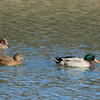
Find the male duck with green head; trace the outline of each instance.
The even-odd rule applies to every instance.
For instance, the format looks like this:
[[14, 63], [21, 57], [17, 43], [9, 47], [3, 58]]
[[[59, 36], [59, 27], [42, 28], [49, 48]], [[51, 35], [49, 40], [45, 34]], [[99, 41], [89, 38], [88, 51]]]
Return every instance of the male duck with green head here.
[[95, 56], [91, 54], [87, 54], [84, 58], [71, 56], [63, 57], [55, 57], [53, 58], [55, 62], [62, 65], [62, 67], [66, 66], [79, 67], [88, 67], [93, 66], [92, 61], [94, 61], [98, 63], [100, 63], [95, 57]]

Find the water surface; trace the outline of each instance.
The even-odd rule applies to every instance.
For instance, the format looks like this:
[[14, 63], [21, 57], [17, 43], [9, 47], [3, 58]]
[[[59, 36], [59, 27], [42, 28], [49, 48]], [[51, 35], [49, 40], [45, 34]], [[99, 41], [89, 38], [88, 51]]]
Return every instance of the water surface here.
[[75, 56], [84, 57], [86, 54], [91, 53], [95, 55], [98, 60], [100, 60], [100, 44], [99, 46], [100, 41], [99, 36], [100, 38], [100, 22], [99, 24], [100, 18], [100, 0], [88, 0], [90, 1], [84, 0], [44, 0], [12, 0], [4, 1], [0, 0], [0, 17], [1, 21], [0, 22], [0, 38], [6, 38], [9, 43], [9, 48], [6, 50], [0, 50], [0, 53], [5, 54], [12, 56], [16, 53], [21, 53], [26, 60], [27, 58], [27, 62], [24, 62], [20, 65], [12, 66], [8, 66], [0, 65], [0, 88], [1, 86], [0, 95], [0, 99], [3, 100], [88, 100], [100, 100], [100, 64], [94, 63], [94, 68], [71, 68], [73, 67], [60, 68], [58, 64], [57, 66], [52, 59], [55, 56], [62, 56], [71, 55]]

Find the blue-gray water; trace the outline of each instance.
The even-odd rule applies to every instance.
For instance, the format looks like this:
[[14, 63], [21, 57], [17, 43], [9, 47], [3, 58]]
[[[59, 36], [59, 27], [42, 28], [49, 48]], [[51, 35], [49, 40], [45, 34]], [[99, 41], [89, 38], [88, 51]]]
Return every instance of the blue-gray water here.
[[12, 56], [16, 53], [21, 53], [26, 60], [27, 58], [27, 62], [21, 61], [24, 62], [20, 65], [14, 66], [8, 66], [0, 65], [0, 100], [100, 100], [100, 64], [94, 63], [94, 67], [90, 69], [91, 68], [74, 68], [70, 67], [60, 68], [58, 64], [57, 66], [51, 57], [58, 56], [65, 56], [70, 55], [82, 57], [89, 53], [96, 55], [96, 58], [100, 61], [100, 0], [0, 0], [0, 38], [6, 38], [9, 43], [9, 48], [5, 51], [1, 50], [0, 53], [5, 54]]

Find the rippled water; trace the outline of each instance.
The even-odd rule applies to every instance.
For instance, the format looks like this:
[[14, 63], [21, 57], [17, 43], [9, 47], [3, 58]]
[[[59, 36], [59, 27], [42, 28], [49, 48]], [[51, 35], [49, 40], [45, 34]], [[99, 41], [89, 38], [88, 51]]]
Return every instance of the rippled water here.
[[70, 55], [83, 57], [89, 53], [95, 54], [97, 59], [100, 60], [100, 27], [99, 29], [100, 23], [100, 0], [88, 0], [90, 1], [84, 0], [9, 0], [4, 1], [0, 0], [0, 38], [6, 38], [9, 43], [9, 47], [6, 51], [0, 50], [0, 53], [5, 54], [12, 56], [16, 53], [21, 53], [26, 60], [27, 58], [27, 62], [22, 61], [24, 62], [20, 65], [14, 66], [8, 66], [0, 65], [0, 88], [1, 86], [0, 95], [0, 100], [100, 100], [100, 64], [94, 63], [94, 68], [74, 68], [70, 67], [60, 68], [58, 64], [57, 66], [51, 57], [58, 56], [63, 56]]

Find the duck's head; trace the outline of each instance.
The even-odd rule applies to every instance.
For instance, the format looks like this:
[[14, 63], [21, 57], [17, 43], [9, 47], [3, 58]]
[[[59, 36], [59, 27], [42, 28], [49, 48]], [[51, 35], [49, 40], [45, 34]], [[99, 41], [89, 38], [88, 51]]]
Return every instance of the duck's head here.
[[0, 43], [4, 45], [8, 45], [8, 43], [6, 39], [2, 39], [1, 38]]
[[22, 60], [27, 61], [26, 58], [25, 60], [21, 54], [15, 54], [13, 58], [14, 60], [18, 61]]
[[88, 54], [83, 58], [87, 61], [94, 61], [98, 63], [100, 63], [95, 57], [95, 56], [91, 54]]

